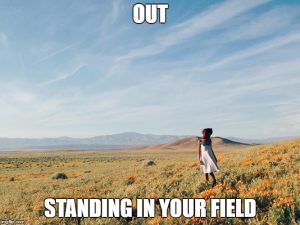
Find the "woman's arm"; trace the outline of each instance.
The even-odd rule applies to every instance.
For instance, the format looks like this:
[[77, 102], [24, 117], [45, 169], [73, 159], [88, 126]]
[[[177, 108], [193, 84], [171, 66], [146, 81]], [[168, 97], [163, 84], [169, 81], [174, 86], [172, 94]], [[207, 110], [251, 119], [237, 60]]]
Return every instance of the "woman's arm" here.
[[201, 156], [201, 141], [202, 140], [198, 139], [198, 154], [200, 165], [203, 165], [203, 162]]
[[198, 140], [198, 154], [199, 162], [201, 159], [201, 143], [199, 139]]

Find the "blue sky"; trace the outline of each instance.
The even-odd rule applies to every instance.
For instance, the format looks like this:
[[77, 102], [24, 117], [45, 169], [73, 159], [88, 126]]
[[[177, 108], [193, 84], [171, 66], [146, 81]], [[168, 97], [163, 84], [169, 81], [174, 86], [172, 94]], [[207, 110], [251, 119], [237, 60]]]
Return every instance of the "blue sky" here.
[[276, 1], [262, 0], [242, 1], [238, 0], [228, 1], [157, 1], [169, 3], [166, 24], [134, 24], [131, 17], [134, 1], [109, 0], [105, 1], [91, 0], [66, 0], [32, 1], [2, 0], [0, 7], [0, 137], [46, 137], [67, 136], [82, 137], [131, 131], [161, 134], [199, 134], [202, 127], [213, 127], [216, 135], [249, 138], [261, 138], [279, 136], [300, 135], [300, 1]]

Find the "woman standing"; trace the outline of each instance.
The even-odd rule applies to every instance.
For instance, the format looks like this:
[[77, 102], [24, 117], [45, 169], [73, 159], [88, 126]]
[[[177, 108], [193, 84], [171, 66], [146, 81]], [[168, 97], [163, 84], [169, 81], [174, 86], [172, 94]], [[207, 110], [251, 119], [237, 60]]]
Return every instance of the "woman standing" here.
[[219, 168], [217, 164], [217, 160], [213, 151], [212, 146], [211, 136], [213, 132], [211, 128], [207, 128], [202, 130], [202, 138], [198, 137], [198, 149], [200, 166], [205, 176], [207, 184], [209, 181], [209, 175], [213, 178], [213, 182], [212, 185], [215, 186], [216, 184], [216, 179], [213, 173], [219, 171]]

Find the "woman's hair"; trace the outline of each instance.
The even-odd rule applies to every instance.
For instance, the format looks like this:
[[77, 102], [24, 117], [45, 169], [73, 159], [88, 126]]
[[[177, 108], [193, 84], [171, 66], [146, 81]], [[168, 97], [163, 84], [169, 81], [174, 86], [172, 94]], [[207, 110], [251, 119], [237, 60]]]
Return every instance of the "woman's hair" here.
[[210, 138], [213, 132], [212, 128], [206, 128], [202, 130], [202, 137], [203, 141], [202, 144], [205, 145], [211, 145], [211, 138]]

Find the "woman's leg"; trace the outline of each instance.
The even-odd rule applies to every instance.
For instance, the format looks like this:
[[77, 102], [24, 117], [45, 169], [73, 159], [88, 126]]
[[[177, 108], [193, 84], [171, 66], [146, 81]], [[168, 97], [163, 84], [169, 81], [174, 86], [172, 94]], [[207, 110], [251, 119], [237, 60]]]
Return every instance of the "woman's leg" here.
[[209, 174], [207, 173], [205, 173], [205, 176], [206, 182], [209, 182]]
[[216, 179], [213, 172], [210, 173], [210, 174], [213, 179], [213, 187], [216, 183]]

